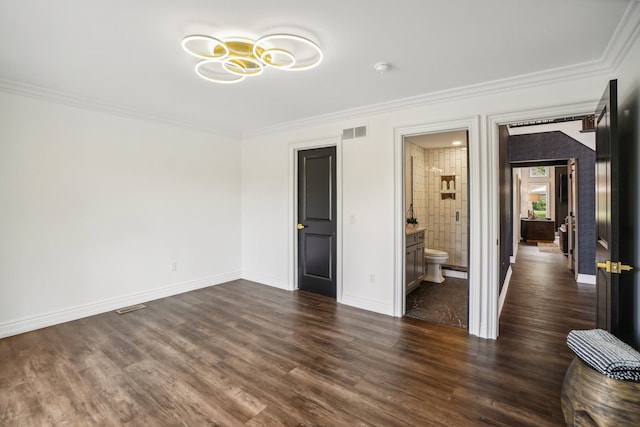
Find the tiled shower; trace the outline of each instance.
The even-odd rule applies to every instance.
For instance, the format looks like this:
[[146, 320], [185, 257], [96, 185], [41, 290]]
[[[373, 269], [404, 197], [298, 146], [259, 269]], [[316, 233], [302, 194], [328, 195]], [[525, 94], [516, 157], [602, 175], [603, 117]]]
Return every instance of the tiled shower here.
[[468, 183], [467, 154], [466, 147], [459, 147], [424, 149], [414, 144], [409, 143], [407, 154], [413, 157], [414, 185], [414, 211], [420, 225], [426, 228], [426, 247], [445, 251], [449, 253], [449, 260], [446, 265], [467, 269], [468, 260]]

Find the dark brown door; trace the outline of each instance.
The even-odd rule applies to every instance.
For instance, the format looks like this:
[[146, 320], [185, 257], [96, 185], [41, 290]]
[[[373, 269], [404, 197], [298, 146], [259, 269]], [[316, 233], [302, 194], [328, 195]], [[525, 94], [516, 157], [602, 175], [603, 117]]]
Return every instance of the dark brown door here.
[[618, 334], [619, 327], [618, 311], [619, 299], [619, 270], [617, 262], [619, 262], [618, 240], [619, 234], [619, 200], [618, 196], [619, 176], [619, 160], [617, 130], [617, 80], [611, 80], [604, 93], [596, 111], [596, 196], [596, 260], [597, 264], [596, 283], [596, 327]]
[[336, 154], [336, 153], [336, 147], [317, 148], [298, 152], [298, 288], [336, 298]]

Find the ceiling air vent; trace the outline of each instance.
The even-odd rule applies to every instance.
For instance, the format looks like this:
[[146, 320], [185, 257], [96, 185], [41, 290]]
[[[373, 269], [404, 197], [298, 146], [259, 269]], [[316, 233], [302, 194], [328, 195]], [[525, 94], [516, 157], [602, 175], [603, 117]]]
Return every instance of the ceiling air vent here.
[[359, 138], [363, 138], [367, 137], [367, 126], [361, 126], [359, 127], [343, 129], [342, 138], [343, 141], [347, 140], [351, 140]]

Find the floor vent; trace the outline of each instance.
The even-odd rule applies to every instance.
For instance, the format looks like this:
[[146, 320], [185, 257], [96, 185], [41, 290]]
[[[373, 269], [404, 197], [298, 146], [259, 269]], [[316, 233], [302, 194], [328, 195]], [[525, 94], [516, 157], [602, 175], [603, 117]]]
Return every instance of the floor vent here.
[[363, 138], [367, 136], [367, 126], [361, 126], [359, 127], [343, 129], [342, 138], [343, 141], [347, 140], [351, 140], [359, 138]]
[[127, 307], [121, 308], [117, 310], [116, 309], [116, 313], [121, 314], [123, 314], [139, 310], [147, 307], [143, 304], [136, 304], [138, 305], [134, 305]]

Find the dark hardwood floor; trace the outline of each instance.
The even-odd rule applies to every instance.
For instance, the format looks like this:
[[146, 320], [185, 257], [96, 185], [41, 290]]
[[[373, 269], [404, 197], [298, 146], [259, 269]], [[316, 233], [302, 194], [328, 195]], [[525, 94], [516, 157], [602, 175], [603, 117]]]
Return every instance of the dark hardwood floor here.
[[428, 321], [434, 323], [466, 329], [468, 328], [468, 280], [461, 278], [445, 277], [445, 281], [441, 283], [436, 283], [425, 281], [421, 282], [417, 288], [406, 297], [406, 317]]
[[242, 280], [147, 303], [148, 308], [122, 315], [107, 313], [0, 340], [0, 426], [87, 425], [223, 425], [227, 426], [304, 425], [346, 426], [367, 425], [535, 426], [563, 425], [559, 389], [572, 356], [564, 341], [570, 329], [593, 327], [593, 287], [576, 285], [557, 255], [539, 253], [536, 247], [522, 247], [501, 321], [501, 336], [496, 342], [468, 336], [467, 331], [411, 319], [397, 319], [337, 304], [329, 298], [302, 292], [288, 292]]

